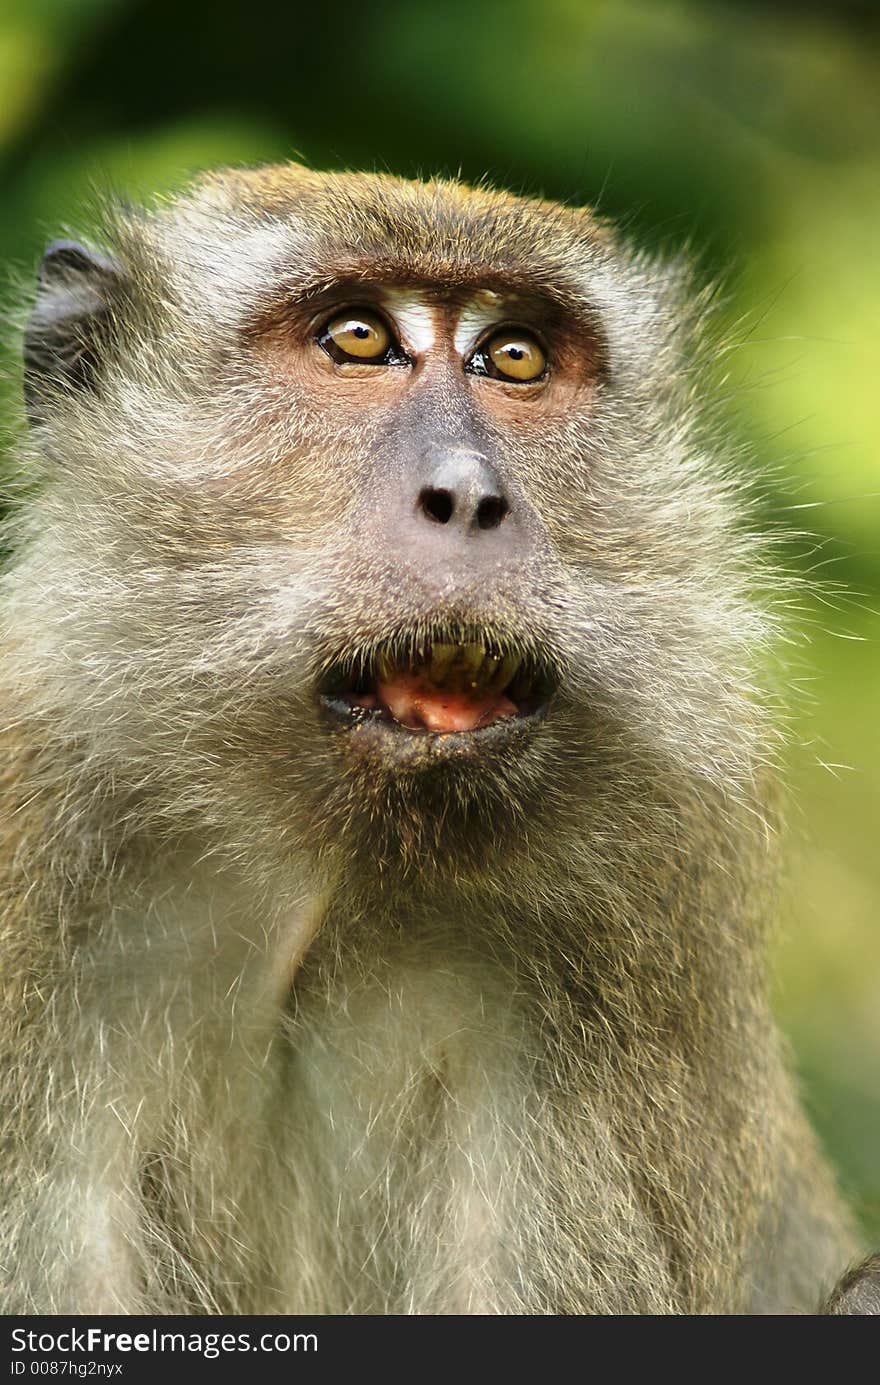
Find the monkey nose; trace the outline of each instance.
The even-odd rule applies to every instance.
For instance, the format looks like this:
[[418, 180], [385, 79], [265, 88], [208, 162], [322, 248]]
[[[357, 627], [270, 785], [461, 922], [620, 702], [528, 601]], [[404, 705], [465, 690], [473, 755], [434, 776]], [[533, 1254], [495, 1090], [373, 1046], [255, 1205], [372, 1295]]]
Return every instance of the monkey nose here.
[[481, 453], [463, 449], [457, 449], [435, 454], [427, 460], [423, 482], [417, 489], [415, 508], [417, 518], [432, 526], [446, 526], [451, 534], [463, 535], [498, 529], [511, 515], [511, 504], [500, 477]]
[[514, 479], [482, 451], [471, 447], [449, 444], [396, 456], [372, 505], [363, 511], [366, 530], [377, 552], [402, 561], [431, 590], [471, 589], [475, 583], [484, 585], [484, 594], [507, 575], [521, 571], [543, 545], [543, 532], [539, 517]]

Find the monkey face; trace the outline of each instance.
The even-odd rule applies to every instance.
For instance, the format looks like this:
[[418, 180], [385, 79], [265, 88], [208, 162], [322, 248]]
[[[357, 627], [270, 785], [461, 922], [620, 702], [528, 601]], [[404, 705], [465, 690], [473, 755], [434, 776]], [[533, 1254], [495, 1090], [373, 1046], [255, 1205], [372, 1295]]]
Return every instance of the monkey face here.
[[[510, 414], [561, 410], [572, 395], [595, 386], [591, 374], [566, 357], [564, 336], [555, 350], [551, 305], [484, 290], [457, 289], [442, 279], [417, 285], [335, 285], [331, 295], [320, 294], [301, 329], [289, 309], [261, 340], [269, 372], [315, 376], [312, 391], [327, 415], [351, 410], [352, 391], [370, 391], [360, 409], [374, 412], [378, 429], [353, 491], [347, 534], [357, 556], [381, 565], [371, 576], [361, 572], [358, 583], [376, 595], [371, 637], [342, 644], [317, 684], [324, 721], [347, 730], [346, 753], [412, 769], [433, 767], [522, 741], [527, 724], [543, 718], [560, 677], [546, 649], [535, 639], [533, 615], [510, 598], [518, 582], [551, 562], [549, 537], [527, 487], [517, 475], [510, 435]], [[344, 306], [346, 297], [371, 294], [370, 307]], [[529, 327], [508, 321], [514, 314]]]
[[563, 793], [594, 814], [677, 773], [730, 786], [751, 776], [757, 718], [749, 688], [764, 625], [746, 596], [759, 548], [733, 521], [742, 503], [716, 445], [710, 462], [695, 359], [700, 331], [680, 272], [634, 254], [588, 212], [442, 183], [419, 185], [385, 177], [315, 174], [295, 167], [217, 175], [160, 213], [118, 219], [109, 256], [61, 242], [49, 250], [25, 342], [26, 392], [50, 512], [88, 516], [88, 525], [46, 527], [65, 539], [44, 561], [71, 572], [77, 599], [56, 617], [64, 629], [66, 676], [81, 680], [75, 706], [92, 708], [94, 738], [143, 785], [186, 780], [185, 808], [234, 801], [248, 820], [288, 831], [355, 832], [367, 846], [392, 834], [496, 843], [498, 816], [525, 823]]
[[534, 727], [545, 717], [561, 678], [560, 661], [542, 632], [541, 588], [558, 566], [536, 491], [537, 468], [529, 455], [550, 425], [562, 423], [574, 407], [587, 414], [601, 378], [600, 345], [592, 316], [496, 267], [431, 255], [428, 241], [414, 254], [391, 242], [376, 265], [377, 249], [370, 249], [357, 266], [336, 247], [336, 273], [330, 281], [279, 294], [251, 325], [249, 336], [259, 373], [255, 386], [272, 389], [279, 420], [302, 424], [301, 398], [309, 397], [310, 436], [302, 451], [334, 441], [334, 455], [320, 491], [309, 500], [318, 523], [333, 495], [344, 545], [337, 562], [361, 614], [360, 630], [322, 644], [318, 694], [323, 721], [348, 760], [371, 761], [375, 772], [433, 770], [513, 746], [521, 751]]

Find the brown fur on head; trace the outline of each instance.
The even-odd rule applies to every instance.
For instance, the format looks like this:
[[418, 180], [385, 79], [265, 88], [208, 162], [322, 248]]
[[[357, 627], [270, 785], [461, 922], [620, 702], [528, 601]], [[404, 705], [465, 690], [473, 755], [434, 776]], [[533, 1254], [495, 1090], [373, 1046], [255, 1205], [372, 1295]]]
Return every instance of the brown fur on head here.
[[[150, 214], [125, 214], [110, 227], [108, 253], [85, 265], [63, 250], [45, 279], [29, 333], [27, 386], [44, 483], [39, 536], [23, 561], [52, 576], [54, 594], [40, 620], [66, 648], [64, 676], [48, 688], [120, 776], [161, 810], [229, 821], [238, 806], [239, 830], [312, 837], [318, 846], [346, 840], [372, 858], [462, 870], [468, 858], [485, 868], [498, 839], [492, 823], [503, 810], [512, 836], [543, 818], [574, 798], [605, 823], [672, 780], [723, 805], [749, 787], [766, 744], [751, 685], [764, 624], [744, 598], [760, 555], [741, 525], [742, 500], [716, 447], [710, 467], [692, 350], [700, 328], [681, 273], [637, 256], [587, 212], [444, 182], [417, 184], [381, 176], [317, 174], [294, 165], [208, 177], [190, 194]], [[551, 716], [490, 755], [437, 756], [424, 736], [402, 758], [371, 751], [369, 736], [325, 729], [315, 691], [330, 667], [365, 665], [381, 644], [409, 650], [471, 630], [535, 656], [555, 688]], [[449, 445], [483, 449], [526, 520], [521, 538], [483, 565], [426, 557], [394, 515], [426, 448]], [[316, 325], [339, 303], [387, 303], [414, 293], [436, 331], [431, 351], [411, 352], [411, 368], [337, 367], [315, 344]], [[454, 334], [475, 296], [531, 323], [551, 348], [551, 375], [538, 389], [464, 374]], [[76, 370], [57, 371], [57, 335], [71, 334]]]

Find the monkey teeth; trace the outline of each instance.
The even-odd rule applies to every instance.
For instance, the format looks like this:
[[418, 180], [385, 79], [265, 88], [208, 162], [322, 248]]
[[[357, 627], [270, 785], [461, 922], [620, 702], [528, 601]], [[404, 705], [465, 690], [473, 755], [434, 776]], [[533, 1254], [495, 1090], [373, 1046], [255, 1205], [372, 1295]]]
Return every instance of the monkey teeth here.
[[466, 732], [484, 728], [500, 720], [529, 714], [547, 690], [546, 683], [519, 653], [489, 648], [478, 640], [455, 643], [438, 642], [415, 654], [403, 655], [392, 646], [381, 649], [361, 675], [331, 682], [327, 694], [331, 703], [342, 703], [354, 716], [373, 715], [384, 717], [409, 730], [441, 733]]
[[437, 644], [432, 647], [429, 659], [412, 667], [414, 673], [427, 673], [435, 688], [457, 692], [470, 692], [485, 691], [501, 693], [512, 680], [522, 661], [517, 655], [504, 656], [488, 653], [482, 644], [475, 643], [463, 644]]

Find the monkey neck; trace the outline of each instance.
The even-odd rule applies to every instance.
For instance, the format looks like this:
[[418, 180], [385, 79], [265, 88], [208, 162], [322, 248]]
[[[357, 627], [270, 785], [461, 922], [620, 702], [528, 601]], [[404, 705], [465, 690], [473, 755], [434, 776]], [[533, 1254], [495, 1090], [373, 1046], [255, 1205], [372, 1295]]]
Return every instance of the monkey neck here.
[[40, 885], [52, 913], [61, 894], [78, 917], [112, 908], [114, 897], [152, 894], [161, 876], [185, 890], [190, 873], [221, 897], [235, 881], [234, 897], [250, 900], [261, 917], [280, 920], [306, 896], [322, 901], [308, 967], [323, 978], [342, 959], [355, 970], [410, 947], [438, 946], [484, 956], [541, 992], [549, 979], [578, 1020], [601, 1006], [606, 1025], [640, 1010], [648, 1027], [665, 1025], [681, 1036], [737, 1023], [747, 995], [763, 996], [763, 943], [775, 893], [776, 861], [765, 802], [731, 800], [702, 783], [655, 787], [594, 803], [536, 805], [533, 819], [469, 847], [461, 835], [412, 844], [386, 833], [379, 851], [362, 833], [302, 840], [260, 831], [240, 805], [206, 823], [126, 786], [124, 778], [83, 751], [47, 738], [45, 719], [24, 719], [6, 736], [3, 783], [7, 871]]
[[[761, 939], [772, 864], [746, 810], [711, 811], [703, 796], [643, 799], [603, 832], [588, 809], [564, 822], [555, 837], [540, 818], [487, 868], [437, 873], [406, 861], [370, 863], [345, 839], [331, 851], [294, 853], [287, 844], [231, 831], [229, 821], [195, 827], [104, 784], [98, 797], [92, 771], [81, 763], [60, 775], [58, 757], [21, 756], [21, 742], [9, 756], [1, 821], [24, 832], [29, 847], [4, 853], [6, 899], [25, 898], [30, 880], [42, 881], [44, 927], [67, 921], [75, 991], [82, 1000], [112, 943], [120, 1012], [104, 1017], [124, 1035], [152, 955], [168, 976], [155, 999], [138, 1011], [139, 1043], [154, 1056], [158, 1111], [174, 1064], [191, 1061], [184, 1049], [164, 1045], [169, 1006], [188, 1014], [206, 1051], [226, 1055], [231, 1041], [242, 1050], [241, 1070], [263, 1073], [269, 1054], [294, 1086], [329, 1052], [354, 1148], [384, 1111], [391, 1145], [375, 1144], [375, 1166], [412, 1167], [414, 1149], [430, 1147], [435, 1132], [469, 1159], [466, 1136], [484, 1130], [477, 1155], [503, 1150], [485, 1178], [526, 1178], [525, 1165], [543, 1169], [535, 1205], [556, 1217], [554, 1186], [571, 1182], [560, 1151], [578, 1149], [584, 1201], [636, 1200], [664, 1234], [654, 1253], [673, 1268], [683, 1304], [698, 1306], [698, 1256], [711, 1256], [735, 1276], [748, 1230], [736, 1208], [761, 1205], [768, 1166], [751, 1153], [778, 1140], [765, 1113], [779, 1108], [780, 1072], [760, 978]], [[503, 1149], [512, 1121], [533, 1130], [522, 1154]], [[201, 1098], [219, 1102], [227, 1081], [221, 1071], [206, 1074]], [[412, 1092], [420, 1094], [414, 1126], [398, 1119]], [[426, 1193], [414, 1173], [403, 1203], [416, 1206]], [[508, 1093], [493, 1117], [489, 1095]], [[134, 945], [149, 934], [151, 955]], [[287, 1105], [298, 1110], [299, 1086]]]
[[[642, 1250], [669, 1268], [681, 1306], [698, 1311], [707, 1239], [716, 1238], [711, 1255], [735, 1280], [747, 1237], [740, 1208], [760, 1206], [768, 1171], [764, 1157], [778, 1138], [772, 1122], [782, 1075], [760, 974], [759, 901], [725, 870], [707, 871], [705, 841], [693, 843], [658, 887], [648, 891], [636, 870], [567, 881], [568, 895], [556, 890], [546, 868], [437, 890], [428, 882], [340, 880], [291, 990], [292, 1043], [329, 1054], [355, 1145], [383, 1109], [394, 1114], [387, 1127], [401, 1131], [400, 1104], [423, 1102], [426, 1146], [439, 1138], [455, 1149], [463, 1120], [472, 1129], [494, 1102], [502, 1107], [498, 1119], [534, 1127], [529, 1153], [548, 1179], [572, 1180], [556, 1164], [560, 1147], [581, 1152], [578, 1185], [588, 1206], [629, 1194], [663, 1233]], [[374, 1165], [405, 1166], [405, 1151], [384, 1149]], [[545, 1194], [547, 1218], [553, 1216], [553, 1196], [541, 1183], [536, 1205]], [[400, 1138], [417, 1144], [416, 1132], [407, 1124]], [[595, 1258], [615, 1250], [600, 1242]]]

